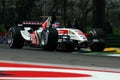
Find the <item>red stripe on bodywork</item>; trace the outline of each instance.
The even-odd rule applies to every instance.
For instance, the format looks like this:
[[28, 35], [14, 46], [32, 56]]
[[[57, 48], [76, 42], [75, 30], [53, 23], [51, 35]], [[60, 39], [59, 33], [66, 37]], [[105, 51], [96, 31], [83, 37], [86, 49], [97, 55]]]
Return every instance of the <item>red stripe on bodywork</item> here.
[[32, 40], [32, 44], [35, 45], [37, 45], [37, 41], [36, 32], [32, 32], [30, 35]]
[[58, 30], [58, 34], [68, 34], [68, 30]]

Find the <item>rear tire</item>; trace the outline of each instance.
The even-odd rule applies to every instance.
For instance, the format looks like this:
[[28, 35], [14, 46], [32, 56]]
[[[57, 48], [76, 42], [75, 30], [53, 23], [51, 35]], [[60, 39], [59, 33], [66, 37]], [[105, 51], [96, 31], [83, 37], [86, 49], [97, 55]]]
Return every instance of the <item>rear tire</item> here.
[[20, 27], [11, 27], [8, 32], [8, 44], [10, 48], [21, 49], [24, 45], [24, 41], [25, 41], [21, 35], [20, 30], [22, 30], [22, 28]]
[[51, 51], [55, 50], [57, 46], [58, 37], [58, 33], [56, 29], [54, 28], [48, 27], [50, 28], [46, 28], [42, 31], [41, 36], [41, 45], [44, 50]]

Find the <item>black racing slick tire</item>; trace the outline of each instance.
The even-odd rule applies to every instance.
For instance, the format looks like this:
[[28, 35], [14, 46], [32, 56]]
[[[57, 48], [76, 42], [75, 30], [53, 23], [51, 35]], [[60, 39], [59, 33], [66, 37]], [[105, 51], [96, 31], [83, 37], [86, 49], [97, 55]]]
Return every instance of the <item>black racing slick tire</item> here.
[[92, 52], [102, 52], [105, 48], [105, 34], [103, 30], [99, 28], [95, 29], [94, 29], [89, 32], [88, 39], [90, 43], [90, 48]]
[[8, 32], [8, 44], [10, 48], [19, 49], [21, 49], [24, 45], [24, 41], [25, 41], [21, 35], [20, 30], [22, 30], [22, 28], [20, 27], [11, 27]]
[[56, 49], [58, 40], [58, 31], [54, 28], [48, 27], [50, 28], [46, 28], [42, 31], [41, 36], [41, 45], [44, 50], [49, 51], [54, 51]]
[[99, 43], [101, 42], [97, 43], [91, 43], [90, 48], [92, 52], [102, 52], [103, 51], [105, 47], [105, 43]]

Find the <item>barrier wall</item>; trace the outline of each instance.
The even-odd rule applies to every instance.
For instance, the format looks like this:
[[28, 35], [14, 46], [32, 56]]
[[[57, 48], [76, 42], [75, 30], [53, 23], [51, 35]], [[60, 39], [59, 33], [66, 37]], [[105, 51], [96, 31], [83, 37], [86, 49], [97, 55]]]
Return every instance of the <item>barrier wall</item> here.
[[120, 34], [111, 34], [110, 36], [110, 34], [106, 36], [106, 46], [109, 47], [120, 47]]

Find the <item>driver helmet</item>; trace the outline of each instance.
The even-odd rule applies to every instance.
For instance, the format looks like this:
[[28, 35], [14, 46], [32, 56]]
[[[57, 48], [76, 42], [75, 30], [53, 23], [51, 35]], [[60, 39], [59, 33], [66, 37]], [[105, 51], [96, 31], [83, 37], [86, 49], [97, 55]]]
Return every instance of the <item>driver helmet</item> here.
[[60, 25], [60, 23], [58, 22], [56, 22], [52, 24], [52, 27], [59, 27]]

